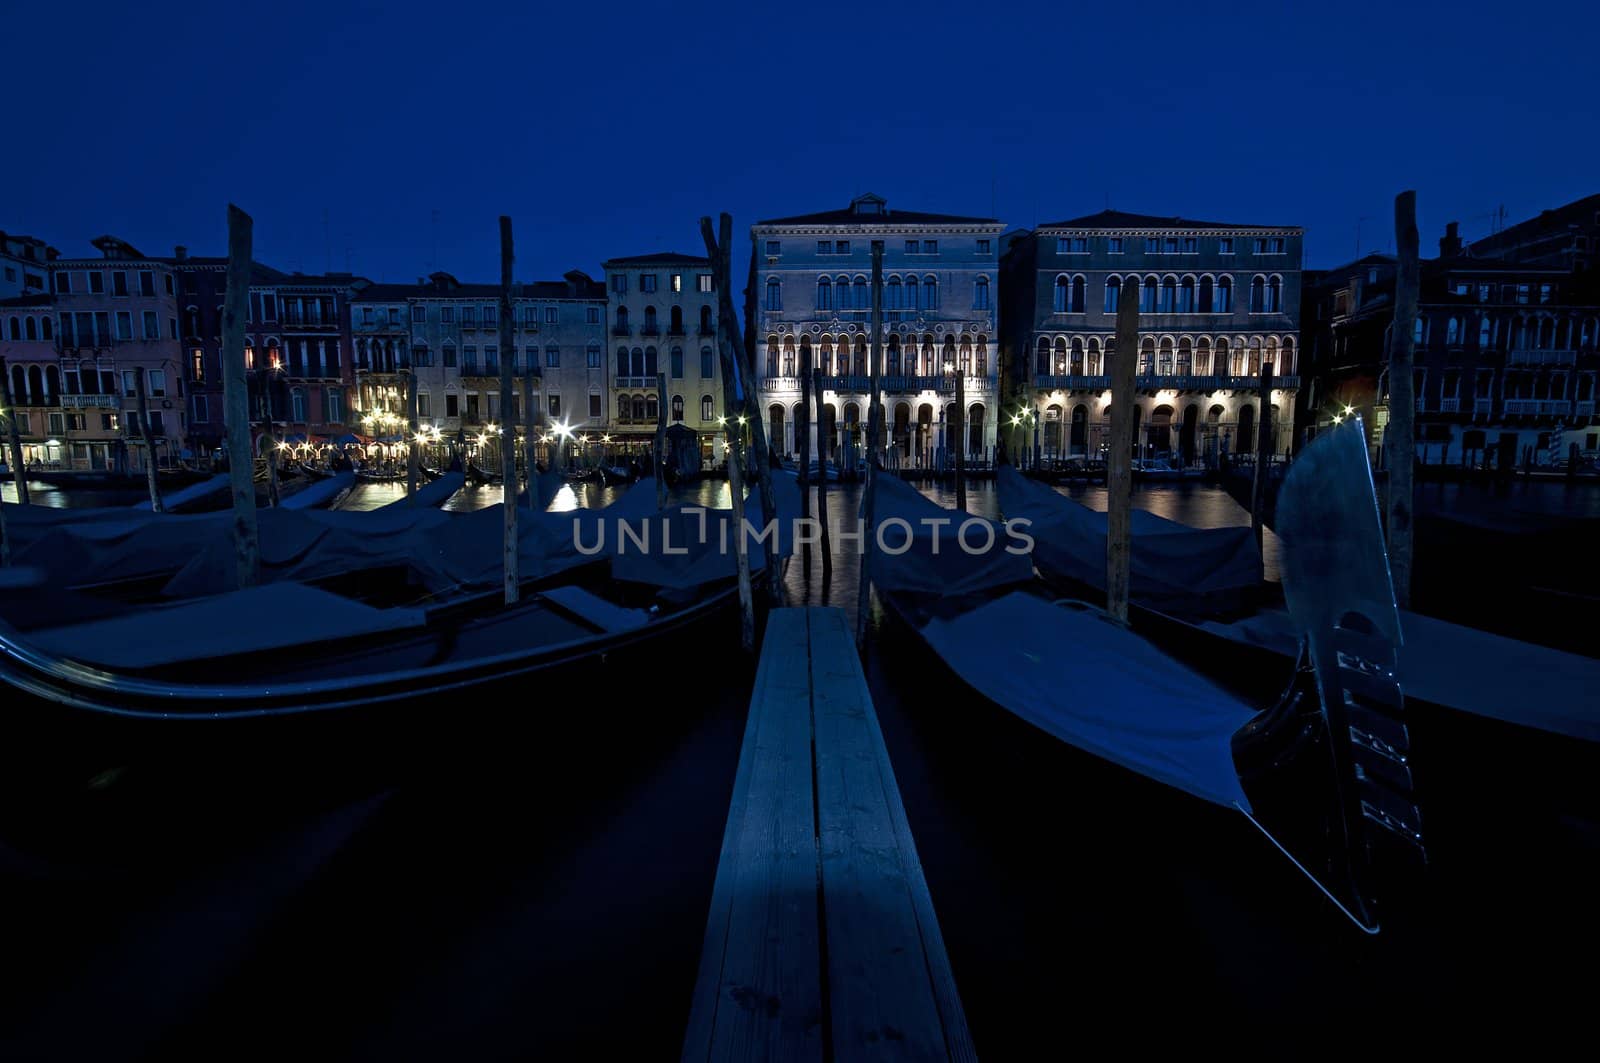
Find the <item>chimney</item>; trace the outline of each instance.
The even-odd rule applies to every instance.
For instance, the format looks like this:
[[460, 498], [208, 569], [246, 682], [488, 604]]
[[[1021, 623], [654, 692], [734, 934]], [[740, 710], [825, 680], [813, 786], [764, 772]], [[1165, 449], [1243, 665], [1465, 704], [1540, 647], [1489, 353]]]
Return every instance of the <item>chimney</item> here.
[[177, 261], [185, 261], [188, 257], [188, 252], [186, 246], [182, 245], [176, 245], [174, 249], [174, 256]]
[[1439, 240], [1440, 253], [1442, 258], [1453, 258], [1458, 256], [1462, 249], [1462, 242], [1458, 234], [1458, 222], [1452, 221], [1446, 225], [1446, 235]]

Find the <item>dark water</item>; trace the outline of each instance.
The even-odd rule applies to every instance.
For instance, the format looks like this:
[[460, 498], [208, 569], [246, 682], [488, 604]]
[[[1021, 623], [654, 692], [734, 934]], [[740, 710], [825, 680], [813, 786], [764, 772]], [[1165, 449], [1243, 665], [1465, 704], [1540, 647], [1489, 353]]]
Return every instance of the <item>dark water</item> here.
[[[148, 494], [144, 490], [64, 488], [29, 480], [30, 504], [54, 508], [87, 508], [111, 506], [131, 505], [148, 499]], [[0, 501], [13, 502], [18, 501], [16, 485], [11, 482], [0, 483]]]
[[[596, 662], [591, 675], [506, 693], [504, 705], [429, 705], [421, 732], [369, 725], [361, 733], [260, 748], [248, 744], [200, 757], [120, 754], [118, 746], [65, 735], [0, 743], [0, 1058], [14, 1036], [56, 1058], [675, 1058], [684, 1028], [754, 668], [736, 652], [736, 623], [727, 616], [652, 657]], [[981, 701], [894, 622], [874, 609], [866, 671], [979, 1051], [988, 1059], [1059, 1058], [1087, 1039], [1250, 1038], [1260, 1027], [1292, 1022], [1302, 1031], [1397, 1021], [1427, 1028], [1468, 1015], [1577, 1014], [1593, 987], [1581, 964], [1600, 940], [1593, 904], [1600, 830], [1589, 785], [1594, 759], [1481, 720], [1459, 726], [1433, 759], [1440, 788], [1461, 796], [1430, 822], [1444, 846], [1420, 886], [1424, 902], [1373, 939], [1355, 932], [1240, 816], [1191, 800], [1071, 749]], [[1224, 491], [1197, 485], [1153, 485], [1136, 492], [1136, 505], [1199, 526], [1249, 522]], [[792, 563], [785, 579], [789, 600], [855, 608], [857, 560], [841, 548], [829, 585]], [[976, 482], [968, 494], [973, 512], [993, 513], [993, 485]], [[726, 499], [726, 484], [703, 483], [683, 495], [711, 505]], [[830, 489], [832, 513], [854, 512], [859, 488]], [[1538, 773], [1572, 782], [1581, 795], [1531, 789]], [[493, 504], [499, 489], [464, 490], [454, 507]], [[349, 501], [381, 505], [391, 485], [362, 485]], [[613, 490], [587, 486], [570, 504], [605, 504]], [[1062, 684], [1093, 663], [1062, 658]], [[1103, 508], [1103, 488], [1063, 490]]]

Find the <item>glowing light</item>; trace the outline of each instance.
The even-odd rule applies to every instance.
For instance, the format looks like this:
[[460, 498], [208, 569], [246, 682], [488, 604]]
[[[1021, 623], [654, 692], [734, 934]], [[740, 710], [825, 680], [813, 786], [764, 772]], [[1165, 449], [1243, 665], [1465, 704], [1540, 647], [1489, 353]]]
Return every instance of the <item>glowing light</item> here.
[[1355, 412], [1354, 407], [1350, 405], [1346, 405], [1344, 411], [1344, 416], [1350, 416]]
[[1340, 424], [1343, 419], [1342, 415], [1335, 415], [1332, 420], [1334, 424]]

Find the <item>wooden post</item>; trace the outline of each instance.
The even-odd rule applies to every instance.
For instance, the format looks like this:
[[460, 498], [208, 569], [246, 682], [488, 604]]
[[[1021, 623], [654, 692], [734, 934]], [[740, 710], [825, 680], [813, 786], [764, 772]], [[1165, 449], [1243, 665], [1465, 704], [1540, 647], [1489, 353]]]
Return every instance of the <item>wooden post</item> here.
[[657, 373], [658, 406], [658, 418], [653, 444], [653, 467], [658, 510], [666, 508], [667, 494], [665, 477], [666, 433], [668, 409], [667, 375], [663, 372]]
[[[1262, 544], [1264, 519], [1267, 506], [1271, 461], [1273, 453], [1273, 425], [1271, 419], [1271, 396], [1274, 368], [1270, 363], [1262, 366], [1259, 391], [1256, 456], [1252, 490], [1251, 521], [1252, 529], [1258, 549]], [[1247, 442], [1241, 439], [1241, 447]]]
[[[798, 478], [802, 519], [810, 519], [810, 485], [809, 468], [811, 451], [809, 438], [810, 428], [811, 362], [809, 345], [803, 344], [800, 355], [800, 375], [801, 401], [796, 421], [797, 445], [799, 460]], [[811, 565], [811, 548], [808, 540], [802, 547], [802, 569], [808, 581]]]
[[252, 256], [252, 218], [233, 204], [228, 205], [228, 257], [223, 322], [222, 368], [224, 389], [225, 430], [227, 435], [238, 585], [242, 590], [259, 582], [260, 558], [253, 475], [247, 381], [245, 374], [245, 331]]
[[536, 432], [540, 416], [534, 393], [535, 367], [533, 362], [537, 355], [532, 355], [524, 371], [523, 386], [522, 427], [524, 443], [524, 461], [526, 469], [530, 508], [535, 512], [539, 512], [539, 501], [536, 495]]
[[514, 399], [512, 365], [514, 308], [512, 295], [513, 241], [510, 216], [499, 216], [501, 272], [499, 318], [501, 437], [503, 528], [504, 602], [508, 605], [516, 603], [520, 596], [518, 517], [516, 499], [517, 490], [515, 420], [512, 414]]
[[881, 446], [879, 433], [880, 425], [879, 365], [882, 327], [882, 266], [884, 242], [876, 239], [871, 245], [872, 258], [869, 360], [869, 401], [867, 435], [867, 461], [858, 582], [856, 643], [859, 651], [865, 648], [870, 608], [870, 566], [875, 533], [875, 482], [880, 473]]
[[1388, 470], [1387, 497], [1387, 527], [1390, 568], [1397, 605], [1404, 610], [1410, 606], [1413, 535], [1413, 466], [1415, 442], [1414, 425], [1415, 406], [1413, 368], [1414, 330], [1418, 306], [1420, 281], [1419, 236], [1416, 221], [1416, 194], [1408, 189], [1395, 198], [1396, 245], [1399, 259], [1389, 363], [1389, 420], [1383, 436]]
[[409, 503], [417, 493], [420, 469], [419, 409], [415, 373], [413, 367], [405, 375], [407, 398], [408, 431], [409, 435], [408, 452], [407, 497]]
[[[748, 356], [749, 349], [741, 338], [737, 327], [738, 319], [731, 292], [732, 215], [722, 212], [715, 233], [709, 217], [701, 218], [701, 231], [708, 255], [714, 262], [714, 279], [719, 301], [718, 324], [719, 348], [721, 339], [725, 334], [729, 348], [728, 357], [721, 364], [728, 378], [724, 383], [725, 398], [732, 397], [725, 409], [731, 428], [736, 428], [736, 415], [742, 412], [750, 421], [750, 459], [754, 466], [754, 482], [759, 485], [763, 527], [770, 527], [776, 521], [776, 501], [772, 488], [769, 451], [755, 389], [753, 365]], [[766, 589], [769, 602], [775, 605], [782, 603], [782, 588], [777, 576], [777, 556], [773, 538], [767, 537], [763, 542], [767, 578]]]
[[816, 422], [819, 434], [818, 458], [819, 472], [817, 483], [817, 517], [821, 527], [821, 539], [820, 548], [823, 583], [825, 588], [831, 579], [831, 538], [826, 497], [826, 465], [831, 447], [822, 445], [821, 429], [825, 423], [823, 389], [822, 384], [823, 374], [820, 367], [813, 367], [812, 372], [813, 393], [816, 406]]
[[1131, 457], [1135, 379], [1138, 356], [1138, 328], [1139, 314], [1137, 293], [1123, 292], [1120, 300], [1116, 328], [1116, 347], [1111, 366], [1111, 419], [1107, 460], [1107, 610], [1118, 622], [1127, 623], [1131, 552], [1130, 524], [1131, 512]]
[[142, 367], [135, 370], [136, 392], [140, 436], [144, 443], [146, 452], [146, 477], [152, 510], [155, 514], [164, 512], [160, 491], [155, 456], [155, 447], [154, 438], [150, 428], [146, 379], [146, 370]]
[[967, 432], [965, 417], [964, 368], [958, 361], [955, 369], [956, 420], [956, 448], [955, 471], [956, 508], [964, 512], [966, 508], [965, 469], [965, 444]]
[[701, 219], [702, 234], [713, 269], [713, 283], [720, 291], [717, 330], [717, 343], [723, 390], [723, 423], [726, 435], [728, 480], [733, 514], [737, 579], [741, 612], [741, 646], [748, 651], [754, 648], [754, 608], [750, 564], [744, 533], [743, 478], [739, 415], [744, 409], [740, 385], [742, 377], [733, 341], [735, 319], [730, 316], [731, 298], [726, 291], [730, 258], [726, 253], [726, 242], [731, 239], [731, 217], [723, 214], [723, 246], [719, 246], [709, 216]]
[[24, 471], [24, 462], [20, 436], [17, 426], [16, 412], [9, 386], [8, 372], [4, 358], [0, 356], [0, 405], [4, 406], [12, 472], [19, 504], [30, 504], [30, 498]]

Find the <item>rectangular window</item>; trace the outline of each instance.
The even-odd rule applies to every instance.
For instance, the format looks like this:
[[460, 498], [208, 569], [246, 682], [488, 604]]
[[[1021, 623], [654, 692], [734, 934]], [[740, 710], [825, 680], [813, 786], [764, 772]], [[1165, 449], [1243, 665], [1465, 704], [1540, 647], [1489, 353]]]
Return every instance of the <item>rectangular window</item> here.
[[455, 393], [447, 393], [445, 397], [446, 403], [446, 409], [445, 414], [447, 418], [457, 418], [459, 415], [459, 396]]
[[484, 367], [486, 375], [498, 375], [500, 370], [498, 351], [497, 346], [486, 346], [484, 350], [485, 363]]
[[703, 379], [710, 379], [714, 377], [715, 373], [715, 361], [713, 353], [710, 347], [703, 347], [701, 353], [701, 367], [700, 374]]
[[1145, 240], [1145, 252], [1148, 254], [1159, 254], [1161, 249], [1160, 246], [1160, 238], [1156, 237], [1147, 237]]
[[428, 392], [419, 390], [417, 397], [419, 419], [431, 418], [431, 396]]
[[191, 379], [196, 382], [204, 382], [204, 351], [200, 348], [193, 348], [191, 352]]
[[63, 434], [65, 422], [64, 415], [58, 412], [52, 412], [47, 415], [48, 424], [51, 435], [56, 436]]
[[116, 314], [116, 339], [125, 341], [132, 340], [132, 319], [131, 312], [119, 310]]
[[1179, 252], [1179, 238], [1171, 237], [1164, 238], [1162, 250], [1164, 254], [1175, 254]]
[[1255, 243], [1255, 253], [1260, 254], [1285, 254], [1285, 239], [1281, 237], [1272, 238], [1256, 238]]
[[70, 273], [63, 271], [59, 271], [54, 274], [55, 290], [57, 294], [71, 294]]
[[137, 396], [137, 370], [122, 370], [122, 393], [124, 397], [129, 398]]
[[990, 239], [979, 239], [977, 242], [977, 254], [986, 256], [990, 254], [992, 245]]
[[621, 273], [617, 273], [612, 275], [612, 282], [611, 287], [613, 292], [618, 293], [625, 293], [628, 291], [627, 278], [626, 274]]
[[482, 321], [484, 329], [492, 329], [497, 327], [498, 323], [498, 318], [497, 307], [493, 305], [487, 305], [483, 307]]
[[164, 397], [166, 393], [165, 370], [148, 370], [149, 395], [153, 397]]
[[1088, 253], [1088, 240], [1084, 237], [1058, 237], [1057, 244], [1057, 252], [1063, 254], [1077, 254]]
[[596, 419], [602, 416], [602, 397], [597, 393], [591, 393], [589, 396], [589, 418]]
[[601, 368], [601, 353], [599, 347], [591, 344], [587, 349], [586, 353], [587, 367], [593, 369]]
[[1218, 245], [1218, 254], [1234, 254], [1234, 242], [1232, 238], [1220, 238]]
[[1195, 237], [1187, 237], [1183, 239], [1182, 248], [1183, 253], [1193, 254], [1198, 252], [1198, 239]]
[[835, 241], [835, 254], [842, 255], [848, 255], [851, 251], [851, 245], [849, 241], [845, 240]]
[[776, 240], [766, 241], [766, 255], [770, 257], [776, 257], [780, 255], [781, 249], [781, 242]]
[[560, 358], [559, 347], [556, 345], [548, 345], [545, 350], [546, 359], [545, 364], [549, 368], [559, 368], [560, 364]]
[[207, 397], [203, 395], [195, 395], [192, 397], [193, 405], [193, 410], [192, 417], [195, 422], [209, 422]]
[[155, 296], [154, 276], [152, 271], [145, 270], [139, 272], [140, 290], [141, 296], [151, 297]]
[[375, 318], [375, 308], [371, 307], [362, 307], [362, 322], [365, 326], [374, 324]]
[[817, 254], [822, 255], [828, 255], [833, 253], [833, 244], [831, 240], [819, 240], [817, 243]]
[[1516, 302], [1520, 304], [1528, 304], [1530, 295], [1530, 284], [1523, 283], [1516, 286]]
[[929, 255], [938, 254], [938, 240], [923, 240], [923, 253]]
[[548, 324], [556, 324], [558, 321], [558, 306], [549, 306], [545, 308], [545, 322]]
[[460, 308], [461, 324], [463, 328], [476, 328], [476, 308], [472, 306], [464, 306]]
[[455, 323], [455, 307], [446, 305], [439, 308], [439, 319], [441, 324], [451, 324]]
[[708, 274], [699, 274], [697, 277], [697, 291], [704, 293], [708, 293], [713, 291], [712, 282], [712, 275]]
[[331, 387], [325, 389], [326, 409], [326, 423], [339, 424], [344, 422], [344, 394], [341, 388]]
[[552, 394], [548, 396], [549, 402], [549, 413], [552, 418], [558, 418], [561, 414], [561, 402], [559, 394]]
[[426, 306], [419, 304], [414, 304], [409, 307], [409, 315], [410, 321], [413, 326], [420, 326], [426, 323]]
[[600, 324], [600, 308], [591, 306], [586, 309], [586, 323], [591, 324]]
[[156, 311], [143, 311], [144, 339], [160, 339], [159, 320]]
[[1539, 294], [1539, 302], [1542, 304], [1548, 303], [1552, 301], [1553, 289], [1551, 284], [1546, 283], [1540, 285]]
[[465, 419], [469, 422], [474, 423], [480, 421], [479, 408], [479, 395], [476, 393], [468, 393], [466, 396]]
[[115, 432], [119, 430], [118, 414], [108, 412], [101, 414], [101, 420], [102, 430]]
[[96, 294], [104, 294], [104, 275], [102, 271], [98, 270], [93, 270], [88, 272], [89, 291]]
[[653, 274], [642, 274], [640, 276], [640, 291], [644, 293], [654, 293], [657, 289], [657, 275]]
[[86, 427], [86, 415], [82, 413], [71, 413], [67, 414], [68, 426], [69, 431], [83, 431]]
[[908, 254], [920, 254], [920, 241], [916, 240], [905, 240], [905, 252]]

